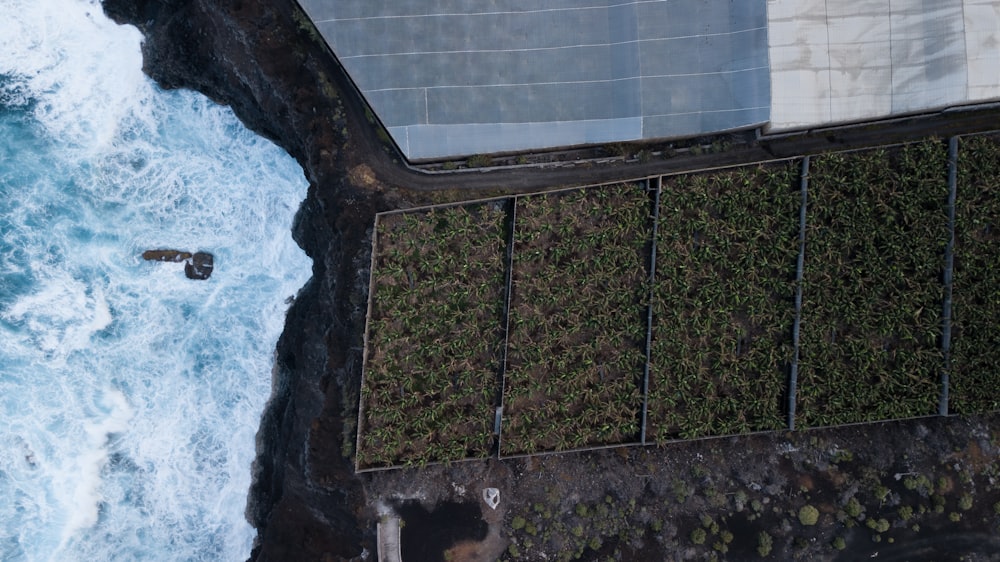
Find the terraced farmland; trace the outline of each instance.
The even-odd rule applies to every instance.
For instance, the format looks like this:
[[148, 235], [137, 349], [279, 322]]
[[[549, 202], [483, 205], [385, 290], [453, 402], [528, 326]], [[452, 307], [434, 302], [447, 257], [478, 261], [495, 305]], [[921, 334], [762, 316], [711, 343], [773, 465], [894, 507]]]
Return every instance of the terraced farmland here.
[[493, 421], [503, 344], [502, 322], [505, 284], [506, 214], [503, 202], [382, 216], [378, 224], [369, 331], [357, 463], [364, 468], [489, 456], [493, 443]]

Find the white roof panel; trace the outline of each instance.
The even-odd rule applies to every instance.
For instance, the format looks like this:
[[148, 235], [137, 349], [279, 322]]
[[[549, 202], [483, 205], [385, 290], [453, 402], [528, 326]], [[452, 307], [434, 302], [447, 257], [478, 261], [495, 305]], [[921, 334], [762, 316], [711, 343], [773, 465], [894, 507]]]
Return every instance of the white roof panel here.
[[966, 0], [964, 8], [965, 37], [968, 66], [968, 96], [970, 100], [975, 101], [994, 99], [1000, 96], [1000, 3], [995, 0]]
[[886, 0], [768, 0], [769, 58], [771, 69], [771, 127], [776, 130], [802, 128], [832, 123], [858, 121], [1000, 98], [1000, 58], [998, 44], [1000, 36], [1000, 6], [997, 0]]

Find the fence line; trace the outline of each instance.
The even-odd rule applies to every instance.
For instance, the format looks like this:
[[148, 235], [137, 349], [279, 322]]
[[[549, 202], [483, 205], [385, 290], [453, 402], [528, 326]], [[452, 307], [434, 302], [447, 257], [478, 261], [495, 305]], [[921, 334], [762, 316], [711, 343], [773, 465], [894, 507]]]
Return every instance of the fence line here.
[[367, 473], [384, 472], [394, 470], [429, 467], [434, 466], [448, 466], [461, 463], [486, 461], [494, 456], [492, 454], [480, 457], [468, 457], [439, 461], [429, 461], [421, 463], [403, 464], [399, 464], [384, 466], [378, 466], [354, 469], [356, 473]]
[[957, 137], [951, 137], [948, 144], [948, 181], [949, 193], [947, 206], [949, 238], [946, 247], [945, 254], [943, 311], [942, 316], [942, 336], [941, 340], [943, 360], [940, 382], [941, 391], [938, 414], [947, 416], [949, 407], [949, 382], [951, 366], [951, 327], [954, 261], [956, 202], [957, 194], [957, 162], [959, 141]]
[[625, 442], [619, 443], [572, 448], [568, 449], [539, 451], [528, 453], [519, 453], [508, 455], [501, 455], [497, 458], [501, 460], [534, 457], [540, 457], [565, 454], [568, 453], [582, 453], [629, 447], [643, 446], [642, 442]]
[[511, 195], [498, 196], [475, 199], [464, 200], [456, 202], [438, 203], [383, 211], [376, 213], [376, 217], [380, 217], [403, 214], [425, 212], [440, 209], [455, 207], [463, 207], [473, 205], [484, 204], [492, 202], [504, 202], [512, 197]]
[[510, 226], [506, 260], [506, 288], [504, 308], [504, 342], [499, 373], [499, 404], [497, 408], [494, 425], [497, 437], [496, 458], [500, 458], [503, 431], [502, 433], [505, 387], [510, 329], [510, 310], [512, 299], [513, 265], [514, 248], [516, 237], [516, 223], [517, 197], [511, 197], [508, 201], [510, 208]]
[[373, 308], [374, 288], [375, 278], [374, 273], [376, 264], [377, 252], [378, 229], [380, 222], [380, 216], [376, 215], [373, 226], [372, 233], [367, 309], [363, 334], [362, 371], [359, 387], [359, 405], [356, 429], [355, 458], [355, 472], [362, 472], [358, 461], [360, 457], [362, 432], [362, 425], [364, 421], [364, 405], [363, 390], [365, 382], [365, 367], [367, 363], [369, 346], [369, 331]]
[[805, 254], [809, 169], [810, 159], [808, 155], [802, 159], [800, 178], [800, 187], [801, 197], [799, 219], [799, 249], [797, 258], [796, 275], [795, 314], [793, 322], [793, 346], [794, 350], [789, 379], [788, 394], [788, 430], [795, 430], [798, 367], [800, 352], [800, 333], [803, 284], [803, 275]]
[[[651, 238], [651, 249], [649, 279], [646, 337], [646, 359], [643, 371], [641, 426], [640, 441], [644, 446], [647, 442], [646, 436], [647, 430], [649, 383], [652, 348], [653, 312], [654, 305], [653, 300], [655, 292], [655, 279], [659, 212], [662, 177], [657, 176], [654, 196], [653, 223]], [[650, 180], [647, 180], [648, 189]]]

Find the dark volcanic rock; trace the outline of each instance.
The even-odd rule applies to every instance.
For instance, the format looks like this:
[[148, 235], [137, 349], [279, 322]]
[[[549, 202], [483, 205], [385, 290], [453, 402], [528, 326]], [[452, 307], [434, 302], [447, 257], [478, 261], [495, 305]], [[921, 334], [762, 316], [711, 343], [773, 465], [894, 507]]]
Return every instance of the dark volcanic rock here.
[[192, 253], [175, 250], [148, 250], [143, 252], [142, 257], [148, 261], [175, 262], [182, 262], [191, 258]]
[[198, 252], [193, 255], [190, 261], [185, 263], [185, 274], [189, 279], [200, 280], [205, 280], [210, 277], [214, 268], [214, 258], [212, 254], [202, 252]]

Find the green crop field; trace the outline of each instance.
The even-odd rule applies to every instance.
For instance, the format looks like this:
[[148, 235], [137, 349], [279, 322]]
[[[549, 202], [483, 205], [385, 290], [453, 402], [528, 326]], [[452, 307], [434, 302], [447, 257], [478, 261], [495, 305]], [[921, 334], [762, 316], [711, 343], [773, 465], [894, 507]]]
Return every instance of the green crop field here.
[[1000, 410], [1000, 331], [997, 324], [1000, 319], [1000, 142], [994, 137], [973, 137], [961, 140], [959, 149], [956, 218], [956, 235], [953, 310], [953, 331], [950, 411], [962, 414]]
[[651, 206], [647, 193], [637, 185], [614, 185], [569, 192], [519, 198], [517, 203], [513, 269], [513, 281], [501, 445], [503, 455], [638, 441], [642, 399], [640, 381], [645, 361], [644, 345]]
[[385, 215], [378, 222], [371, 315], [362, 402], [358, 458], [361, 468], [489, 456], [493, 443], [493, 423], [503, 342], [502, 322], [505, 285], [505, 210], [501, 202], [437, 209], [421, 213]]
[[942, 272], [947, 241], [947, 155], [945, 143], [933, 140], [896, 149], [826, 155], [813, 159], [810, 174], [801, 329], [798, 398], [798, 416], [803, 426], [821, 426], [928, 415], [937, 413], [940, 371], [944, 360], [939, 345], [942, 311]]
[[[1000, 410], [1000, 331], [1000, 140], [988, 136], [962, 139], [959, 149], [950, 366], [943, 350], [946, 255], [949, 238], [948, 145], [939, 139], [884, 149], [820, 155], [809, 160], [804, 254], [799, 255], [802, 161], [784, 161], [660, 178], [658, 193], [647, 185], [615, 184], [383, 215], [377, 219], [356, 463], [362, 469], [737, 434], [786, 428], [792, 416], [796, 426], [811, 427], [934, 415], [941, 405], [943, 373], [950, 376], [950, 412], [963, 414]], [[796, 292], [802, 292], [801, 315], [796, 319]], [[789, 384], [797, 355], [797, 389]], [[803, 263], [801, 287], [796, 281], [799, 258]], [[792, 337], [798, 320], [798, 355]]]
[[783, 427], [787, 372], [792, 356], [791, 330], [794, 317], [795, 274], [798, 251], [799, 193], [799, 166], [790, 162], [713, 173], [664, 178], [660, 198], [655, 287], [653, 294], [654, 317], [650, 363], [647, 441], [729, 434]]

